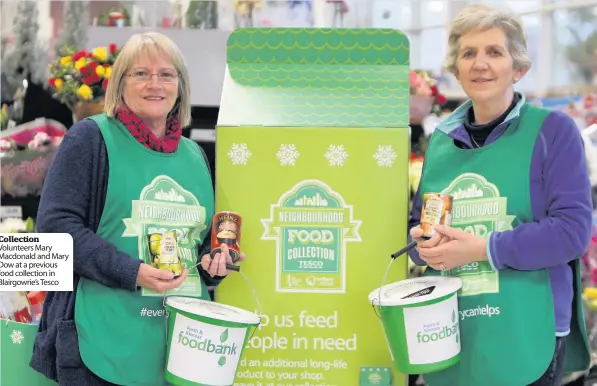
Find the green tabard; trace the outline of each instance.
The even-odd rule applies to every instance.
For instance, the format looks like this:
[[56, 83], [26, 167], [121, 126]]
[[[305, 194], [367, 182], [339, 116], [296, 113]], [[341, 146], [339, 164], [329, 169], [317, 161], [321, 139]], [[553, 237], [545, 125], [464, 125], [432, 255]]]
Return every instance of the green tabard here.
[[[178, 257], [186, 268], [196, 266], [198, 259], [198, 250], [209, 229], [214, 209], [213, 189], [208, 167], [198, 146], [190, 140], [182, 138], [177, 151], [171, 154], [161, 153], [148, 149], [138, 142], [118, 120], [102, 114], [90, 118], [97, 122], [106, 144], [109, 162], [109, 179], [105, 206], [97, 233], [134, 259], [141, 258], [145, 263], [158, 265], [154, 243], [166, 235], [178, 245]], [[166, 322], [162, 295], [143, 288], [133, 292], [127, 290], [107, 287], [94, 281], [81, 278], [77, 291], [75, 317], [82, 360], [88, 368], [100, 377], [115, 384], [135, 386], [161, 386], [165, 385]], [[209, 295], [196, 267], [193, 267], [181, 287], [166, 294], [197, 297], [209, 300]], [[172, 252], [172, 241], [169, 246]]]
[[[475, 262], [443, 273], [426, 268], [425, 275], [447, 275], [460, 276], [464, 286], [459, 292], [459, 303], [462, 352], [460, 363], [445, 370], [425, 375], [425, 382], [431, 386], [523, 386], [534, 382], [545, 372], [553, 357], [556, 336], [553, 297], [547, 270], [523, 271], [511, 269], [493, 270], [489, 262]], [[452, 138], [440, 131], [435, 131], [427, 152], [421, 184], [421, 193], [440, 192], [453, 195], [452, 226], [485, 238], [492, 232], [506, 231], [533, 220], [530, 196], [530, 171], [532, 154], [547, 111], [526, 104], [521, 111], [521, 116], [515, 119], [503, 135], [495, 142], [478, 149], [462, 149], [456, 146]], [[577, 359], [576, 368], [582, 368], [586, 363], [586, 346], [582, 344], [572, 345], [566, 348]], [[574, 317], [571, 336], [578, 337], [585, 330]], [[575, 311], [583, 310], [576, 296]], [[573, 264], [575, 273], [578, 279], [578, 264]]]

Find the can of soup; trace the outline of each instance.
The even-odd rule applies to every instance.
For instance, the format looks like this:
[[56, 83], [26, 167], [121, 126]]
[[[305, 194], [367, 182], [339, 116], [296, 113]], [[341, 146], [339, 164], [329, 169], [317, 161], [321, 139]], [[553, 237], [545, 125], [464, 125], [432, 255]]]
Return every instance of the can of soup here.
[[447, 194], [437, 193], [425, 193], [423, 197], [423, 202], [421, 214], [421, 223], [420, 225], [423, 232], [422, 238], [427, 239], [431, 238], [436, 232], [433, 228], [436, 225], [443, 225], [450, 226], [452, 219], [453, 196]]
[[220, 212], [215, 214], [212, 222], [211, 245], [211, 257], [213, 258], [215, 254], [221, 252], [221, 247], [224, 243], [228, 246], [230, 255], [234, 264], [240, 259], [240, 253], [241, 231], [242, 220], [241, 216], [236, 213], [227, 211], [228, 212]]

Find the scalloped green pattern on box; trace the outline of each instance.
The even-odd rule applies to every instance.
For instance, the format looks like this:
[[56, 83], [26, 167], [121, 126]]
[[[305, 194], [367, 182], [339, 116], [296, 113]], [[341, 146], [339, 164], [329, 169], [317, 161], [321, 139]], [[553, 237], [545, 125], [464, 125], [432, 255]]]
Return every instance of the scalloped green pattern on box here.
[[409, 43], [406, 35], [397, 30], [383, 29], [304, 29], [282, 28], [276, 29], [252, 28], [233, 31], [228, 41], [227, 68], [222, 95], [218, 125], [308, 126], [329, 127], [409, 127]]

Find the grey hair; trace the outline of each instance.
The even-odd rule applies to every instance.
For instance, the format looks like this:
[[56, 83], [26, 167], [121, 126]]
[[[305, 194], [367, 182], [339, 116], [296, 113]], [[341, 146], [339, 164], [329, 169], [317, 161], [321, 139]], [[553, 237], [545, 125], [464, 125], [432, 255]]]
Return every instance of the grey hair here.
[[500, 7], [496, 7], [482, 3], [471, 3], [463, 8], [451, 24], [448, 39], [448, 51], [444, 64], [445, 69], [455, 74], [457, 70], [457, 63], [460, 47], [460, 41], [463, 35], [471, 31], [478, 30], [487, 30], [493, 28], [499, 28], [504, 32], [507, 38], [509, 52], [513, 59], [513, 65], [514, 69], [524, 69], [528, 70], [531, 66], [531, 60], [527, 50], [527, 40], [524, 31], [522, 22], [519, 15], [510, 10]]
[[134, 64], [136, 58], [142, 54], [147, 54], [154, 58], [165, 56], [171, 60], [176, 70], [179, 74], [178, 96], [177, 101], [171, 112], [172, 113], [177, 113], [181, 126], [185, 127], [191, 124], [191, 117], [189, 75], [188, 70], [181, 51], [173, 41], [165, 35], [155, 32], [142, 33], [131, 36], [120, 52], [113, 66], [112, 71], [106, 92], [104, 104], [104, 110], [108, 116], [114, 116], [116, 108], [124, 104], [123, 91], [126, 74]]

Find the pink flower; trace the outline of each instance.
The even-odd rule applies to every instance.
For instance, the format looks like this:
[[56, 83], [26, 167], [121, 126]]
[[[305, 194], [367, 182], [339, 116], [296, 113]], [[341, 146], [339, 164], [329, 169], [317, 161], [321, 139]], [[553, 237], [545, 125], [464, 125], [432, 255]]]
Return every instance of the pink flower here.
[[44, 147], [49, 143], [50, 139], [50, 138], [47, 133], [43, 132], [39, 132], [37, 133], [36, 133], [33, 139], [29, 142], [28, 147], [33, 150], [43, 150]]
[[416, 91], [418, 93], [415, 95], [419, 95], [428, 97], [432, 96], [432, 89], [427, 84], [423, 82], [419, 87]]
[[60, 145], [64, 137], [63, 136], [59, 136], [57, 137], [53, 137], [52, 140], [53, 144], [57, 147]]
[[3, 153], [9, 151], [12, 147], [12, 145], [10, 141], [4, 139], [0, 139], [0, 153]]
[[410, 81], [410, 86], [414, 88], [419, 88], [422, 82], [422, 81], [419, 75], [414, 71], [410, 71], [410, 77], [409, 75]]

